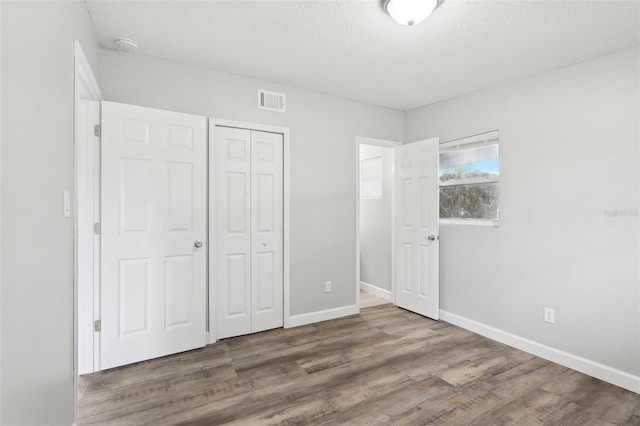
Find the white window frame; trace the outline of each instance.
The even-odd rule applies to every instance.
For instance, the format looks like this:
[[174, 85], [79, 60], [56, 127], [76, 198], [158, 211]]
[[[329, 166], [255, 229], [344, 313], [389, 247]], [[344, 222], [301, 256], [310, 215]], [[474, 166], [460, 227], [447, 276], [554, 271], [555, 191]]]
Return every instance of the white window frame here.
[[[440, 151], [452, 151], [460, 149], [465, 149], [479, 146], [496, 144], [500, 147], [499, 132], [500, 131], [496, 130], [472, 136], [445, 142], [440, 144]], [[480, 226], [499, 227], [500, 219], [495, 220], [491, 219], [462, 219], [440, 218], [441, 225], [469, 225]], [[473, 178], [451, 181], [439, 182], [439, 188], [451, 186], [458, 186], [476, 184], [496, 183], [500, 186], [500, 178], [501, 172], [499, 175], [494, 177], [480, 178]], [[497, 203], [500, 203], [500, 196]]]

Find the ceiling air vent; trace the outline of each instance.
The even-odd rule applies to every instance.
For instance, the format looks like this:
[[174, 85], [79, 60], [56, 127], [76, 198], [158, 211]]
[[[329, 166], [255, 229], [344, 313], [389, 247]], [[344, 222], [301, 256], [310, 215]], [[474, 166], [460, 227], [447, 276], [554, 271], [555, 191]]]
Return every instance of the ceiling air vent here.
[[285, 112], [285, 94], [268, 91], [260, 89], [258, 91], [258, 108], [268, 110], [281, 112]]

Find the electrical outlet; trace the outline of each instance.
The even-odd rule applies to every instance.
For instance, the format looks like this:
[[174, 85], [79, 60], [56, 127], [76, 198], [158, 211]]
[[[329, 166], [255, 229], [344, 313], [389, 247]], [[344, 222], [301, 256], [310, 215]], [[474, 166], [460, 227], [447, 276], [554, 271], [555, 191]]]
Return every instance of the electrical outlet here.
[[332, 290], [332, 285], [331, 281], [326, 281], [325, 284], [325, 292], [331, 292]]
[[544, 307], [544, 315], [543, 320], [548, 323], [553, 324], [555, 323], [555, 313], [554, 309]]

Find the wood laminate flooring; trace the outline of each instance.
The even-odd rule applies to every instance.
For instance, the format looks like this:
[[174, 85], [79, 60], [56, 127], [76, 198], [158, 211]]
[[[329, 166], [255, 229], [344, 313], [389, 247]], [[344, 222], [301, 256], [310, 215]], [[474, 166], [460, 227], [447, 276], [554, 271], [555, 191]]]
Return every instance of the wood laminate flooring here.
[[360, 290], [360, 308], [362, 309], [391, 303], [390, 301], [373, 293], [362, 290]]
[[289, 329], [280, 329], [224, 340], [201, 349], [92, 374], [81, 377], [77, 424], [138, 425], [197, 425], [237, 424], [248, 425], [276, 424], [361, 425], [387, 424], [410, 425], [438, 424], [445, 425], [581, 425], [640, 424], [640, 395], [622, 389], [443, 322], [433, 321], [387, 304], [364, 309], [360, 315]]

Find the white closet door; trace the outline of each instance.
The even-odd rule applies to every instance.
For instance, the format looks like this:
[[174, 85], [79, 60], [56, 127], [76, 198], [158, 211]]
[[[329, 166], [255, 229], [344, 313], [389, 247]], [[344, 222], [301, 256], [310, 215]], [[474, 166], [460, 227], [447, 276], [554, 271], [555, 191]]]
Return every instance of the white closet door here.
[[215, 171], [210, 199], [215, 223], [214, 230], [215, 248], [212, 258], [211, 270], [215, 280], [216, 335], [218, 339], [251, 333], [283, 326], [283, 136], [279, 134], [218, 126], [212, 126], [211, 132], [214, 136], [213, 162]]
[[250, 130], [215, 126], [214, 131], [214, 155], [215, 183], [211, 197], [215, 213], [214, 224], [215, 255], [212, 268], [215, 282], [216, 331], [217, 339], [251, 333], [251, 192], [251, 134]]
[[251, 332], [257, 332], [283, 326], [283, 135], [257, 131], [251, 131], [251, 219], [252, 237], [251, 260], [251, 281], [252, 309]]
[[[205, 346], [206, 289], [206, 118], [128, 105], [103, 102], [102, 163], [102, 297], [101, 368], [104, 369]], [[198, 248], [197, 240], [204, 244]]]
[[396, 305], [434, 319], [439, 319], [439, 275], [438, 271], [439, 253], [439, 199], [438, 176], [438, 138], [407, 144], [397, 148], [396, 165]]

